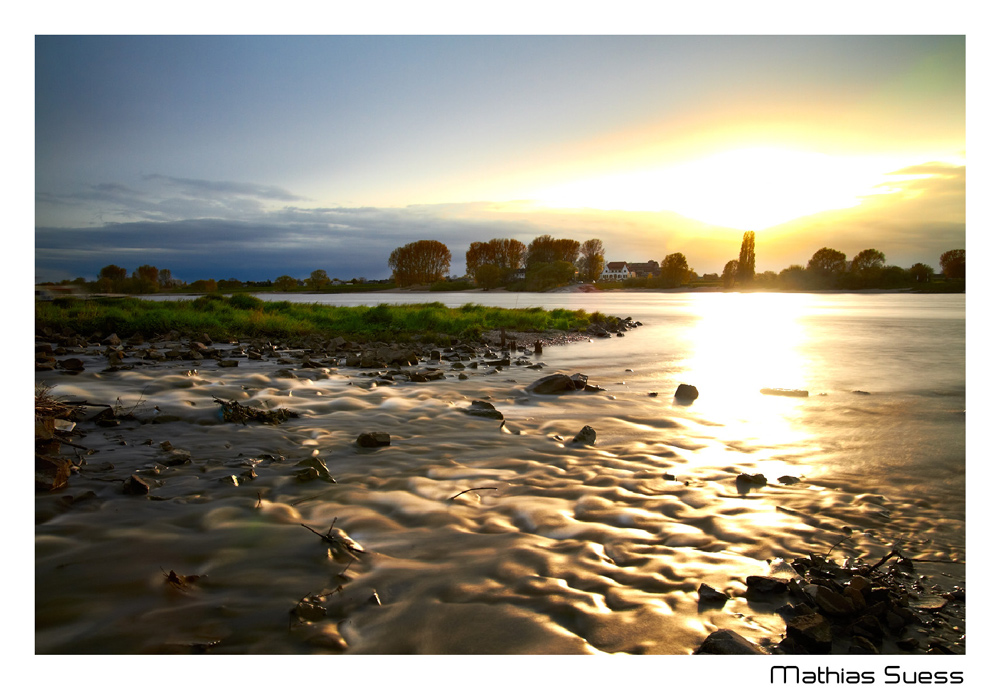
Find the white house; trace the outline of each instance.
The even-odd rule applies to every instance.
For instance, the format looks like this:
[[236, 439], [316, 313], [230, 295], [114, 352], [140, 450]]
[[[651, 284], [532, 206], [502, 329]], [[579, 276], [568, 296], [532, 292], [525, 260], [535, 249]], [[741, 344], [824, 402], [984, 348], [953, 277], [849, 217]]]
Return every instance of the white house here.
[[623, 261], [618, 262], [610, 262], [606, 264], [600, 277], [600, 281], [621, 281], [636, 275], [629, 270], [628, 264]]

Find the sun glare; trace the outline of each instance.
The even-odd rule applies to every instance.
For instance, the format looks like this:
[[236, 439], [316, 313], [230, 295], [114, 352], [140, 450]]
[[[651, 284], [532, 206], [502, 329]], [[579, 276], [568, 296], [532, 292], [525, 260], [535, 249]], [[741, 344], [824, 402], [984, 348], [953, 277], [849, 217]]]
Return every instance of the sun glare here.
[[538, 195], [542, 206], [567, 208], [583, 207], [630, 211], [671, 211], [705, 223], [745, 230], [759, 230], [822, 211], [854, 207], [885, 178], [886, 164], [858, 158], [776, 148], [760, 147], [726, 151], [673, 166], [610, 175], [576, 181], [547, 189]]

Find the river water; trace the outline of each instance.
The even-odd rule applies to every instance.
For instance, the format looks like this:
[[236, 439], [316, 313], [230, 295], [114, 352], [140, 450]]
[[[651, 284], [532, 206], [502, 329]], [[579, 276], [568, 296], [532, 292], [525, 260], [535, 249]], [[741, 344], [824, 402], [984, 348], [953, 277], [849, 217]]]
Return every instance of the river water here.
[[[158, 413], [180, 418], [170, 423], [130, 423], [91, 432], [77, 443], [97, 451], [63, 494], [36, 499], [36, 653], [153, 653], [207, 650], [214, 653], [691, 653], [710, 631], [727, 627], [761, 643], [777, 643], [785, 627], [772, 609], [743, 599], [745, 576], [780, 570], [782, 560], [812, 552], [877, 560], [896, 543], [908, 557], [965, 562], [965, 295], [891, 294], [507, 293], [423, 293], [280, 297], [349, 305], [421, 301], [593, 309], [643, 322], [625, 336], [551, 347], [533, 358], [545, 369], [468, 370], [469, 378], [380, 386], [346, 366], [296, 371], [298, 378], [277, 377], [278, 363], [242, 361], [237, 369], [182, 362], [102, 374], [96, 356], [83, 374], [40, 373], [35, 376], [64, 398], [121, 403], [149, 422]], [[224, 424], [212, 397], [296, 410], [300, 417], [276, 426]], [[149, 498], [121, 495], [121, 479], [162, 462], [164, 440], [191, 453], [192, 463], [159, 469]], [[524, 392], [531, 381], [553, 372], [584, 373], [602, 392], [553, 397]], [[333, 522], [368, 551], [355, 561], [302, 526], [324, 533]], [[296, 481], [297, 461], [322, 458], [338, 483]], [[942, 588], [965, 584], [964, 565], [935, 564], [922, 569]], [[696, 590], [702, 581], [735, 597], [722, 608], [700, 609]], [[488, 400], [505, 415], [504, 423], [463, 413], [472, 400]], [[391, 446], [364, 450], [353, 443], [359, 432], [389, 432]], [[679, 383], [695, 384], [701, 396], [686, 406], [672, 397]], [[765, 474], [767, 486], [746, 490], [734, 480], [739, 473]], [[808, 390], [808, 398], [763, 395], [762, 387]], [[593, 447], [570, 442], [585, 424], [598, 433]], [[226, 479], [252, 465], [258, 478], [236, 486]], [[169, 571], [199, 579], [178, 587], [165, 579]], [[307, 596], [326, 613], [307, 619], [317, 608], [292, 609]]]

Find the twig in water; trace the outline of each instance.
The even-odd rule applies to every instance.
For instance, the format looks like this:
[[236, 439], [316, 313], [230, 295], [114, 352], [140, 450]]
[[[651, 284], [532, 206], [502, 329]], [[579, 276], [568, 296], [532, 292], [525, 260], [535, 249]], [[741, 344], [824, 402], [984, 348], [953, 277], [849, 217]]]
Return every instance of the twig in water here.
[[257, 495], [258, 499], [257, 503], [255, 507], [260, 508], [262, 504], [262, 499], [261, 492], [257, 490]]
[[844, 542], [851, 539], [853, 536], [853, 534], [849, 534], [842, 538], [829, 549], [825, 557], [828, 558], [835, 548], [836, 548]]
[[481, 490], [488, 490], [486, 489], [495, 490], [499, 489], [495, 487], [475, 487], [463, 491], [449, 498], [449, 500], [453, 500], [458, 497], [464, 494], [472, 491]]

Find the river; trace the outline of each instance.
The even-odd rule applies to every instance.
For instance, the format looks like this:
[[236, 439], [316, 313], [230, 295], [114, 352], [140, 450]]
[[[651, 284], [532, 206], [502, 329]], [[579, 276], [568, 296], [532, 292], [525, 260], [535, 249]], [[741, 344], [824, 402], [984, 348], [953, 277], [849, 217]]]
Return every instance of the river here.
[[[896, 543], [911, 558], [966, 561], [965, 296], [897, 294], [581, 293], [463, 293], [283, 296], [279, 298], [349, 305], [422, 301], [597, 310], [643, 322], [622, 338], [597, 339], [544, 350], [542, 372], [519, 366], [423, 384], [369, 385], [357, 369], [338, 368], [279, 379], [275, 363], [242, 361], [238, 369], [188, 363], [103, 374], [96, 366], [74, 377], [56, 372], [35, 375], [66, 398], [136, 403], [136, 414], [168, 413], [181, 419], [170, 424], [124, 424], [78, 441], [100, 450], [87, 461], [116, 467], [74, 476], [69, 493], [79, 500], [45, 496], [36, 501], [36, 653], [157, 653], [197, 649], [223, 653], [580, 653], [689, 654], [711, 630], [725, 626], [763, 644], [780, 641], [781, 618], [740, 598], [747, 574], [766, 574], [784, 558], [813, 552], [878, 560]], [[277, 427], [224, 424], [212, 397], [288, 407], [301, 415]], [[192, 464], [164, 468], [148, 499], [120, 495], [120, 475], [155, 466], [163, 440], [192, 453]], [[556, 397], [530, 396], [523, 388], [543, 374], [583, 372], [602, 392]], [[334, 522], [368, 551], [355, 561], [300, 525], [324, 532]], [[295, 481], [296, 462], [315, 456], [324, 460], [337, 484]], [[696, 590], [702, 581], [735, 597], [721, 609], [699, 609]], [[938, 564], [926, 571], [938, 586], [965, 585], [965, 566]], [[504, 425], [462, 411], [476, 399], [488, 400], [505, 415]], [[352, 441], [369, 429], [389, 432], [392, 445], [367, 451]], [[316, 621], [288, 614], [308, 594], [328, 612]], [[768, 486], [745, 490], [734, 481], [739, 473], [765, 474]], [[685, 406], [672, 396], [680, 382], [696, 386], [700, 397]], [[258, 477], [237, 487], [223, 481], [253, 464]], [[585, 424], [598, 433], [593, 447], [569, 442]], [[807, 390], [808, 397], [764, 396], [762, 387]], [[169, 571], [200, 577], [189, 586], [171, 586], [164, 575]]]

